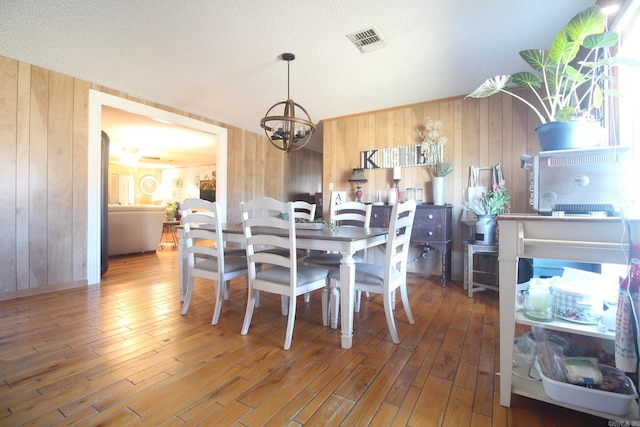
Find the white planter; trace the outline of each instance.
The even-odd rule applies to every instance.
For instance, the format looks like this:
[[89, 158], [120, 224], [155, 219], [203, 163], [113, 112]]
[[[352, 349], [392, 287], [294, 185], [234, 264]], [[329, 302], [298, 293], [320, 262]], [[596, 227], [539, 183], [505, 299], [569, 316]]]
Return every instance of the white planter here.
[[433, 201], [434, 205], [445, 205], [446, 181], [446, 177], [434, 177], [432, 181], [433, 189]]

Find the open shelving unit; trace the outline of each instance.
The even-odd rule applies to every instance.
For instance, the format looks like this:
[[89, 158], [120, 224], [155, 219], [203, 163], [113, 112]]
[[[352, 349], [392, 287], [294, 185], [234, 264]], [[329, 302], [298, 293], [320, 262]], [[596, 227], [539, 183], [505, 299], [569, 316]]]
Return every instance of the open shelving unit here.
[[[516, 324], [535, 326], [544, 326], [546, 329], [610, 340], [615, 340], [615, 333], [609, 331], [603, 332], [599, 331], [596, 325], [588, 325], [559, 320], [548, 322], [537, 322], [524, 317], [522, 313], [516, 312], [516, 288], [519, 258], [539, 258], [581, 262], [626, 264], [629, 256], [629, 237], [627, 228], [620, 218], [554, 217], [523, 214], [510, 214], [498, 217], [500, 232], [499, 262], [500, 298], [500, 402], [502, 406], [510, 406], [512, 393], [613, 420], [638, 422], [640, 418], [640, 410], [636, 401], [632, 402], [628, 413], [622, 417], [557, 401], [547, 396], [540, 381], [529, 380], [530, 365], [523, 359], [518, 359], [514, 352], [513, 344]], [[640, 241], [640, 219], [630, 220], [634, 241]]]

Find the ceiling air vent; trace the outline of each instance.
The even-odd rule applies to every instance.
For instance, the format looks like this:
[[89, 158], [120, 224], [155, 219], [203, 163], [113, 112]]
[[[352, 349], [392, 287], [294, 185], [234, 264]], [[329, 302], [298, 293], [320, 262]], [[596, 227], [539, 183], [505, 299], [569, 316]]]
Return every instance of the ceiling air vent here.
[[371, 27], [364, 30], [354, 33], [347, 35], [347, 36], [362, 53], [370, 52], [387, 46], [385, 42], [374, 27]]

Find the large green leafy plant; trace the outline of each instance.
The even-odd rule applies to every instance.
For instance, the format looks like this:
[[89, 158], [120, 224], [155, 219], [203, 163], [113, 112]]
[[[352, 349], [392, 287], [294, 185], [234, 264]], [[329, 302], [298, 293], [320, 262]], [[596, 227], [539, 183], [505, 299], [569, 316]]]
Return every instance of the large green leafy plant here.
[[[611, 67], [624, 64], [637, 65], [633, 59], [611, 56], [610, 48], [617, 44], [619, 37], [617, 33], [606, 30], [606, 17], [598, 6], [591, 6], [573, 17], [558, 33], [549, 50], [539, 49], [520, 50], [519, 55], [532, 67], [535, 72], [526, 71], [508, 75], [499, 75], [488, 79], [467, 97], [484, 98], [500, 92], [510, 95], [523, 102], [535, 112], [542, 123], [558, 121], [567, 122], [577, 117], [590, 117], [594, 111], [600, 109], [606, 96], [620, 96], [613, 86], [613, 79], [610, 73]], [[527, 100], [510, 90], [513, 84], [531, 89], [539, 102], [539, 108]]]

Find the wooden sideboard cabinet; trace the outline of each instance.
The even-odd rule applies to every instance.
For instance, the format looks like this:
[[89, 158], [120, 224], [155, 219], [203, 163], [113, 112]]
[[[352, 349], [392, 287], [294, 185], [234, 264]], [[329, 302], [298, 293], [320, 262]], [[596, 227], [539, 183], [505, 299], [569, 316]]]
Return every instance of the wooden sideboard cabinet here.
[[[441, 255], [441, 265], [442, 275], [441, 281], [443, 288], [451, 276], [451, 253], [452, 231], [452, 205], [438, 206], [426, 204], [422, 204], [417, 206], [411, 238], [411, 243], [415, 245], [425, 246], [427, 248], [437, 249]], [[370, 224], [371, 227], [388, 227], [393, 206], [389, 205], [381, 205], [377, 206], [372, 206], [372, 212]]]

